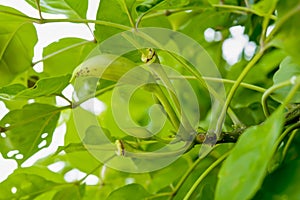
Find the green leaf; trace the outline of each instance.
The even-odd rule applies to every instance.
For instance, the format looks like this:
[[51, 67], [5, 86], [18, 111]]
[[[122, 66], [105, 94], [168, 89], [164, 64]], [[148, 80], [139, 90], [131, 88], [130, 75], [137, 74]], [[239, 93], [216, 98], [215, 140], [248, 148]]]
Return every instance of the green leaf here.
[[50, 96], [56, 96], [61, 94], [64, 89], [68, 86], [71, 76], [69, 73], [68, 75], [56, 77], [53, 77], [41, 79], [37, 82], [33, 88], [30, 88], [22, 91], [16, 95], [16, 98], [32, 98]]
[[299, 10], [300, 2], [298, 1], [286, 1], [280, 0], [282, 1], [279, 1], [277, 6], [278, 18], [277, 23], [274, 24], [278, 27], [275, 27], [279, 29], [275, 35], [274, 39], [270, 43], [277, 47], [281, 48], [288, 54], [293, 57], [294, 61], [298, 64], [300, 64], [300, 54], [298, 50], [298, 49], [300, 45], [300, 41], [298, 35], [300, 35], [300, 29], [298, 28], [300, 17], [300, 8]]
[[219, 180], [217, 185], [215, 200], [231, 199], [234, 200], [245, 199], [249, 199], [254, 196], [254, 195], [260, 187], [266, 174], [268, 165], [273, 155], [275, 149], [274, 144], [280, 133], [283, 126], [284, 117], [282, 108], [280, 108], [270, 116], [263, 124], [249, 128], [242, 134], [233, 150], [222, 166], [219, 175]]
[[[126, 11], [127, 8], [130, 13], [130, 8], [134, 0], [124, 1], [126, 0], [101, 0], [100, 3], [97, 13], [96, 19], [119, 24], [131, 27], [130, 19]], [[101, 42], [113, 35], [121, 32], [122, 30], [117, 28], [100, 25], [96, 24], [94, 33], [96, 37], [98, 42]], [[126, 6], [123, 5], [126, 4]]]
[[298, 199], [300, 195], [299, 187], [298, 187], [300, 183], [300, 173], [299, 169], [300, 165], [300, 160], [294, 160], [284, 165], [280, 168], [268, 176], [266, 178], [260, 190], [255, 197], [254, 200], [258, 200], [265, 199], [263, 200], [274, 199]]
[[[32, 66], [33, 49], [37, 41], [37, 36], [36, 31], [32, 23], [29, 23], [27, 17], [14, 9], [0, 5], [0, 72], [1, 76], [0, 81], [0, 87], [12, 81], [18, 75], [26, 70]], [[10, 13], [12, 14], [5, 14]]]
[[19, 164], [42, 148], [49, 145], [52, 140], [52, 135], [56, 127], [60, 113], [61, 109], [47, 104], [32, 103], [34, 104], [25, 105], [22, 109], [10, 111], [0, 122], [1, 131], [4, 135], [0, 139], [1, 154], [6, 158], [15, 157]]
[[93, 41], [89, 41], [77, 38], [64, 38], [56, 42], [55, 42], [44, 48], [43, 54], [44, 72], [49, 75], [54, 75], [54, 76], [66, 74], [71, 74], [74, 68], [78, 66], [83, 61], [96, 45]]
[[152, 193], [156, 193], [163, 188], [167, 186], [170, 186], [173, 182], [177, 180], [182, 176], [183, 176], [186, 171], [188, 167], [188, 164], [185, 159], [181, 158], [180, 158], [174, 162], [170, 165], [164, 168], [157, 171], [151, 172], [150, 174], [152, 178], [152, 179], [147, 189]]
[[59, 14], [63, 14], [71, 18], [81, 18], [85, 19], [88, 6], [88, 0], [76, 0], [78, 1], [71, 0], [62, 0], [58, 1], [52, 0], [26, 0], [29, 4], [35, 8], [37, 8], [37, 2], [39, 2], [42, 11], [48, 13]]
[[[80, 129], [82, 128], [84, 131], [86, 127], [80, 127], [76, 126], [76, 121], [74, 121], [74, 114], [72, 113], [70, 118], [68, 122], [67, 123], [67, 129], [65, 137], [64, 144], [65, 147], [61, 147], [60, 150], [65, 150], [67, 159], [71, 164], [74, 167], [84, 172], [89, 173], [95, 169], [95, 168], [101, 164], [96, 158], [89, 153], [82, 143], [82, 141], [81, 137], [85, 137], [82, 134], [85, 132]], [[82, 119], [82, 123], [80, 124], [89, 124], [88, 122], [95, 119], [94, 118], [95, 116], [87, 111], [83, 110], [81, 107], [75, 108], [79, 110], [80, 110], [78, 115], [83, 116]], [[99, 174], [99, 170], [98, 169], [95, 173], [95, 174]]]
[[79, 185], [75, 185], [75, 184], [73, 185], [68, 186], [70, 187], [65, 187], [64, 189], [57, 192], [53, 198], [53, 200], [64, 200], [68, 199], [77, 200], [81, 200], [82, 198], [82, 194], [81, 187]]
[[6, 100], [10, 100], [14, 98], [17, 94], [26, 89], [26, 87], [24, 85], [20, 84], [12, 84], [14, 85], [10, 85], [0, 88], [0, 99]]
[[[279, 70], [273, 75], [274, 84], [278, 84], [282, 82], [290, 80], [293, 76], [300, 76], [300, 64], [295, 63], [293, 58], [289, 57], [287, 57], [281, 62]], [[286, 87], [276, 90], [274, 95], [272, 95], [274, 98], [282, 102], [283, 102], [286, 97], [292, 88], [293, 87], [292, 85], [287, 87]], [[297, 91], [291, 102], [296, 103], [300, 103], [300, 91]]]
[[[49, 191], [59, 184], [56, 183], [48, 180], [44, 177], [38, 175], [25, 173], [19, 173], [17, 174], [13, 174], [8, 177], [4, 182], [0, 183], [0, 199], [2, 200], [15, 199], [22, 199], [26, 200], [33, 199], [38, 196]], [[16, 192], [12, 194], [12, 190], [16, 190]]]
[[137, 184], [130, 184], [113, 191], [108, 197], [107, 200], [121, 200], [119, 199], [126, 200], [140, 200], [150, 196], [150, 195], [141, 185]]
[[252, 7], [254, 10], [262, 15], [266, 15], [267, 14], [271, 15], [274, 8], [275, 8], [275, 4], [276, 5], [278, 0], [264, 0], [260, 1], [254, 4]]

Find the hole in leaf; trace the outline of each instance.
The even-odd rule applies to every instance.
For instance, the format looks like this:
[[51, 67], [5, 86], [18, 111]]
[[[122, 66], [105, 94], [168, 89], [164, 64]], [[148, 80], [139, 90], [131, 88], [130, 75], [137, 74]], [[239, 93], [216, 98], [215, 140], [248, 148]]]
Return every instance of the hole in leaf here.
[[65, 162], [61, 161], [57, 162], [56, 162], [50, 165], [48, 165], [48, 169], [54, 172], [58, 172], [62, 170], [65, 166]]
[[19, 160], [20, 160], [24, 158], [23, 154], [18, 154], [14, 157]]
[[41, 136], [41, 138], [45, 139], [48, 135], [48, 133], [43, 133]]
[[37, 73], [39, 73], [43, 72], [44, 69], [43, 62], [38, 62], [40, 63], [35, 64], [33, 68]]
[[87, 177], [84, 182], [85, 183], [88, 185], [97, 185], [99, 182], [99, 178], [97, 176], [90, 174], [92, 175], [87, 176]]
[[29, 99], [28, 102], [28, 104], [31, 104], [35, 102], [35, 100], [33, 99]]
[[6, 122], [5, 127], [9, 127], [10, 125], [11, 124], [7, 123]]
[[91, 98], [93, 99], [90, 99], [81, 104], [80, 106], [84, 109], [96, 115], [98, 115], [105, 110], [105, 104], [96, 98]]
[[17, 188], [16, 187], [12, 187], [11, 190], [11, 191], [14, 195], [17, 191]]
[[6, 138], [7, 137], [5, 133], [4, 132], [0, 132], [2, 133], [0, 134], [2, 138]]
[[125, 182], [126, 185], [131, 184], [135, 182], [135, 179], [133, 178], [127, 178], [126, 177]]
[[38, 148], [42, 148], [42, 147], [46, 146], [47, 142], [48, 141], [44, 140], [38, 145]]
[[77, 169], [73, 169], [69, 171], [64, 175], [64, 177], [65, 181], [69, 182], [73, 182], [79, 180], [85, 176], [87, 174], [83, 172], [82, 172]]
[[8, 156], [9, 158], [14, 156], [15, 155], [19, 153], [19, 151], [17, 150], [11, 150], [13, 151], [9, 151], [7, 154], [7, 158]]

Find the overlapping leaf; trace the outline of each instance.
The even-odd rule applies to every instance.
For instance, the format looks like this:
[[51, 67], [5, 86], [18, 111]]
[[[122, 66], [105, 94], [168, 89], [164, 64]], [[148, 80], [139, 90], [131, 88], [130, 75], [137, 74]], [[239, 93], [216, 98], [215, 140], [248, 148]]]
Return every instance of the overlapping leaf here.
[[[41, 195], [46, 195], [42, 193], [50, 192], [54, 187], [59, 185], [65, 183], [65, 182], [61, 176], [50, 171], [44, 167], [31, 167], [29, 168], [17, 169], [13, 174], [8, 177], [9, 178], [0, 184], [0, 200], [15, 199], [33, 199]], [[56, 188], [59, 190], [59, 187]]]
[[26, 16], [14, 9], [0, 5], [0, 72], [1, 76], [0, 81], [0, 87], [10, 82], [19, 74], [23, 72], [32, 66], [33, 48], [37, 41], [36, 31], [33, 25]]
[[[290, 57], [287, 57], [281, 62], [279, 70], [277, 71], [273, 77], [274, 83], [275, 84], [277, 84], [282, 83], [282, 82], [291, 80], [291, 79], [294, 75], [295, 77], [300, 76], [300, 64], [295, 63], [294, 61], [295, 60]], [[292, 88], [292, 86], [286, 86], [288, 87], [281, 88], [275, 91], [274, 97], [277, 99], [281, 101], [285, 101], [284, 100]], [[292, 100], [292, 102], [297, 103], [299, 103], [300, 101], [300, 91], [297, 91], [295, 95]]]
[[276, 24], [275, 23], [277, 29], [278, 29], [272, 42], [272, 44], [279, 48], [281, 48], [291, 56], [293, 57], [294, 61], [298, 64], [300, 64], [300, 54], [298, 50], [298, 49], [300, 45], [300, 41], [298, 36], [300, 35], [300, 29], [298, 28], [300, 17], [300, 2], [298, 1], [284, 1], [282, 0], [278, 2], [277, 10], [278, 12], [278, 20]]
[[54, 76], [68, 74], [72, 73], [73, 69], [79, 65], [88, 55], [91, 51], [97, 44], [93, 42], [77, 38], [65, 38], [51, 44], [44, 49], [43, 54], [44, 72], [49, 75]]

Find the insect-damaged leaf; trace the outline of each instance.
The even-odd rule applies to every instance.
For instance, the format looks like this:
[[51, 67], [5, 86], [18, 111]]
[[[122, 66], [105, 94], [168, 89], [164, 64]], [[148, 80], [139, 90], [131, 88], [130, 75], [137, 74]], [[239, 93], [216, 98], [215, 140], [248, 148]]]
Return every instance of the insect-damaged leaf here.
[[52, 139], [52, 135], [56, 127], [58, 120], [60, 114], [61, 108], [46, 104], [32, 103], [34, 104], [25, 105], [22, 109], [10, 111], [0, 122], [1, 135], [0, 140], [0, 147], [2, 155], [6, 158], [16, 158], [19, 164], [42, 148], [49, 145]]

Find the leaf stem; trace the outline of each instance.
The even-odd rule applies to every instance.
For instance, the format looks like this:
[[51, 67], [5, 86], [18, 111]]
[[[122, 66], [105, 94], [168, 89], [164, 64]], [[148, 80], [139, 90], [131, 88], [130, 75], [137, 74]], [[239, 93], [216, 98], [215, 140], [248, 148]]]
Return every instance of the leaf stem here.
[[[101, 166], [115, 157], [117, 156], [115, 154], [113, 155], [105, 160], [105, 161], [102, 162], [104, 163], [101, 163], [98, 165], [88, 173], [82, 178], [76, 182], [79, 182], [81, 185], [85, 179], [90, 175], [100, 168]], [[102, 182], [104, 181], [102, 180], [101, 180]], [[101, 178], [100, 176], [99, 178]]]
[[134, 28], [135, 26], [133, 19], [130, 13], [129, 12], [127, 5], [125, 0], [122, 0], [121, 2], [124, 9], [127, 15], [129, 20], [132, 27]]
[[201, 160], [202, 162], [203, 157], [199, 157], [182, 177], [177, 184], [174, 189], [170, 198], [170, 200], [174, 199], [173, 198], [179, 190], [180, 188], [189, 176], [200, 162]]
[[216, 134], [219, 135], [219, 134], [222, 130], [223, 123], [225, 119], [227, 110], [229, 107], [231, 101], [236, 91], [240, 85], [242, 81], [255, 64], [256, 64], [263, 55], [265, 49], [261, 49], [246, 66], [237, 79], [231, 88], [225, 102], [220, 114], [219, 118], [217, 122], [216, 129]]
[[94, 97], [95, 97], [99, 96], [108, 91], [114, 89], [112, 88], [116, 87], [116, 84], [112, 84], [114, 85], [110, 85], [95, 92], [95, 94], [92, 94], [84, 98], [79, 100], [80, 101], [74, 102], [73, 101], [72, 107], [73, 109], [77, 107], [86, 101]]
[[43, 19], [43, 21], [37, 23], [43, 23], [41, 24], [47, 23], [51, 23], [56, 22], [54, 23], [61, 22], [79, 23], [93, 23], [98, 25], [102, 25], [117, 28], [126, 31], [131, 30], [131, 27], [129, 27], [125, 25], [115, 23], [106, 21], [99, 20], [81, 19], [71, 19], [65, 18], [67, 19]]
[[270, 18], [271, 19], [276, 20], [277, 18], [276, 16], [262, 13], [260, 13], [248, 7], [237, 6], [233, 5], [216, 4], [212, 4], [213, 7], [218, 8], [227, 9], [235, 11], [241, 11], [254, 14], [261, 17], [269, 16]]
[[[241, 82], [240, 86], [241, 86], [248, 89], [253, 90], [258, 92], [263, 93], [267, 90], [266, 89], [255, 85], [243, 82]], [[203, 79], [207, 81], [218, 82], [225, 83], [229, 83], [233, 84], [237, 81], [233, 80], [220, 78], [210, 77], [208, 77], [202, 76]], [[198, 79], [194, 76], [169, 76], [170, 79], [187, 79], [196, 80]]]
[[35, 65], [46, 60], [59, 54], [72, 49], [78, 47], [82, 46], [89, 43], [93, 43], [96, 41], [92, 40], [94, 41], [85, 41], [71, 45], [67, 47], [61, 49], [55, 52], [45, 56], [40, 60], [39, 60], [35, 62], [33, 62], [33, 65]]
[[288, 134], [292, 131], [297, 129], [300, 128], [300, 121], [296, 122], [298, 123], [295, 123], [287, 128], [280, 136], [276, 141], [274, 146], [275, 146], [273, 154], [273, 156], [276, 150], [280, 145], [283, 140], [286, 136]]
[[36, 0], [36, 4], [40, 18], [40, 20], [43, 20], [41, 9], [40, 4], [40, 0]]
[[71, 19], [67, 18], [63, 19], [40, 19], [27, 16], [11, 12], [2, 10], [0, 10], [0, 14], [1, 13], [14, 16], [20, 18], [29, 20], [31, 22], [39, 24], [52, 23], [68, 22], [71, 23], [86, 23], [84, 24], [91, 23], [112, 27], [120, 29], [126, 31], [131, 30], [132, 28], [128, 26], [111, 22], [100, 20], [83, 19], [77, 18], [79, 19]]
[[188, 200], [196, 189], [202, 180], [216, 167], [228, 156], [229, 156], [229, 155], [231, 151], [229, 151], [227, 152], [220, 157], [205, 170], [201, 175], [196, 181], [197, 182], [194, 182], [193, 186], [190, 188], [188, 192], [185, 196], [183, 200]]
[[154, 199], [160, 197], [166, 196], [170, 196], [173, 194], [171, 192], [167, 192], [165, 193], [159, 193], [149, 197], [146, 197], [146, 200]]
[[261, 101], [262, 106], [263, 110], [264, 113], [267, 118], [270, 114], [267, 104], [267, 99], [272, 93], [278, 89], [283, 88], [281, 87], [285, 87], [291, 84], [290, 80], [289, 80], [282, 82], [278, 84], [274, 85], [266, 90], [263, 94]]
[[294, 129], [291, 134], [289, 138], [288, 137], [288, 141], [287, 141], [285, 146], [284, 147], [282, 154], [282, 161], [286, 156], [287, 152], [292, 142], [292, 141], [294, 138], [296, 134], [299, 129]]

